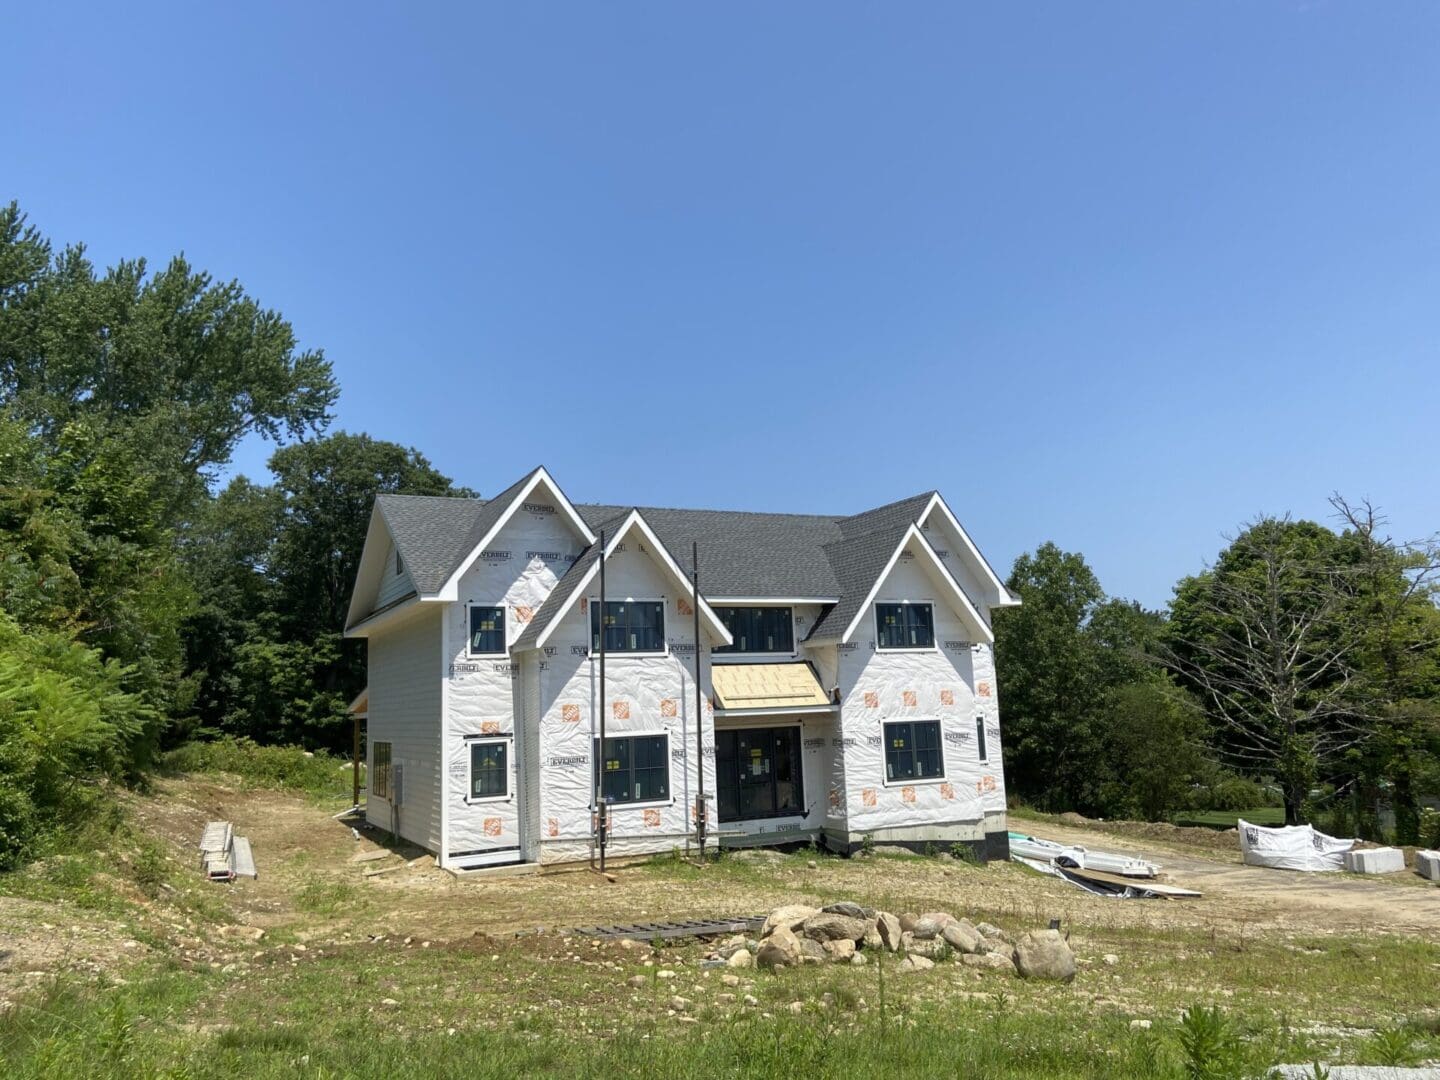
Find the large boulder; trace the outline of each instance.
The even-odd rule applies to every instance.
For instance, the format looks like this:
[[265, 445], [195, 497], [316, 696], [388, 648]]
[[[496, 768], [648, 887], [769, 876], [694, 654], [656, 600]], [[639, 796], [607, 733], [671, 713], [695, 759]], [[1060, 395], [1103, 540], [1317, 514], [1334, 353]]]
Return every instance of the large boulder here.
[[822, 913], [845, 915], [852, 918], [865, 919], [873, 917], [873, 911], [852, 902], [843, 901], [825, 906], [821, 909]]
[[848, 962], [856, 953], [856, 943], [850, 939], [838, 939], [828, 940], [823, 943], [823, 949], [829, 956], [832, 962]]
[[1002, 929], [987, 922], [981, 922], [974, 927], [983, 937], [1009, 943], [1011, 939], [1008, 933]]
[[910, 930], [917, 939], [930, 940], [937, 938], [941, 931], [942, 927], [940, 923], [928, 916], [920, 916]]
[[974, 928], [963, 921], [954, 921], [944, 927], [941, 933], [942, 939], [956, 951], [963, 954], [974, 954], [979, 952], [983, 946], [983, 938], [976, 932]]
[[755, 959], [753, 954], [747, 950], [742, 948], [734, 952], [726, 959], [726, 966], [732, 969], [741, 968], [750, 968], [755, 966]]
[[1027, 979], [1043, 979], [1070, 982], [1076, 974], [1076, 965], [1073, 953], [1059, 931], [1048, 929], [1025, 934], [1015, 946], [1015, 965], [1020, 974]]
[[957, 921], [954, 916], [946, 912], [928, 912], [921, 915], [921, 921], [926, 920], [933, 921], [936, 925], [942, 929], [949, 924]]
[[804, 936], [819, 941], [846, 939], [852, 942], [862, 940], [869, 926], [868, 922], [861, 918], [854, 918], [847, 915], [821, 912], [806, 918], [800, 928]]
[[772, 911], [767, 917], [762, 927], [761, 936], [766, 937], [779, 927], [794, 931], [799, 929], [806, 919], [818, 913], [818, 909], [804, 905], [786, 905]]
[[826, 963], [830, 957], [821, 942], [813, 938], [803, 937], [799, 939], [801, 953], [800, 958], [801, 965]]
[[947, 946], [941, 938], [920, 938], [907, 935], [909, 939], [903, 946], [905, 952], [909, 955], [923, 956], [932, 959], [940, 959], [945, 955]]
[[913, 931], [919, 916], [912, 912], [900, 913], [898, 917], [902, 931]]
[[800, 940], [788, 927], [778, 926], [763, 939], [756, 955], [756, 961], [759, 966], [768, 968], [798, 965], [801, 954]]
[[882, 911], [877, 913], [875, 920], [875, 927], [878, 932], [882, 946], [892, 952], [897, 951], [900, 947], [903, 930], [900, 922], [894, 915]]
[[1001, 971], [1014, 974], [1015, 967], [1011, 960], [1002, 954], [993, 952], [984, 954], [967, 954], [961, 955], [960, 960], [962, 964], [968, 967]]
[[897, 966], [897, 970], [903, 972], [919, 972], [929, 970], [934, 967], [934, 961], [923, 956], [917, 955], [907, 955]]

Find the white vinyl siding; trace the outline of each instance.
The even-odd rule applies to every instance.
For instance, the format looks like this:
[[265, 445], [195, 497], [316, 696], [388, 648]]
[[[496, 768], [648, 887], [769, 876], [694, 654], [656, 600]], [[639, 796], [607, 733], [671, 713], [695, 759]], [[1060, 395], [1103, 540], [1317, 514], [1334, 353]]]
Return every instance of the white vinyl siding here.
[[[425, 611], [390, 629], [382, 629], [368, 640], [369, 707], [367, 729], [369, 746], [388, 741], [392, 749], [391, 800], [371, 796], [367, 801], [366, 820], [436, 852], [440, 847], [440, 761], [438, 753], [441, 709], [441, 628], [439, 611]], [[393, 806], [396, 773], [400, 775], [401, 806]]]
[[408, 569], [402, 568], [400, 573], [396, 574], [396, 551], [393, 544], [387, 549], [387, 554], [384, 564], [374, 606], [376, 610], [383, 608], [387, 605], [414, 592], [415, 588]]

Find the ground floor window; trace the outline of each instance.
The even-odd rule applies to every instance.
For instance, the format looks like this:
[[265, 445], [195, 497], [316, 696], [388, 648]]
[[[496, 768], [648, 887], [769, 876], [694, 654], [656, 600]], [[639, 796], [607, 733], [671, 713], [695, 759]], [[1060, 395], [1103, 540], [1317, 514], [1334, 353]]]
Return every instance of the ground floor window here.
[[614, 804], [637, 803], [664, 801], [670, 799], [668, 734], [605, 738], [603, 746], [595, 739], [596, 767], [596, 782], [603, 798]]
[[884, 733], [887, 781], [894, 782], [939, 778], [944, 776], [944, 765], [941, 744], [940, 725], [938, 721], [909, 721], [884, 724]]
[[801, 754], [801, 727], [791, 726], [717, 731], [717, 798], [718, 816], [720, 822], [805, 814]]
[[372, 763], [370, 779], [370, 793], [379, 798], [388, 798], [390, 793], [391, 757], [392, 747], [390, 741], [372, 743]]
[[470, 780], [469, 797], [472, 800], [509, 798], [509, 772], [508, 765], [509, 739], [473, 740], [470, 744]]

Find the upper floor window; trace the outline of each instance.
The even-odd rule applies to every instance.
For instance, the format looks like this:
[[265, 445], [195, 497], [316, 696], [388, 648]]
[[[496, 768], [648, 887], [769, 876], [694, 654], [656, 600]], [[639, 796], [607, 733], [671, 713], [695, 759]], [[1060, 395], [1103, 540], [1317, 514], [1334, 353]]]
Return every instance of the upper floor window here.
[[[663, 601], [607, 600], [604, 606], [605, 649], [607, 653], [662, 653], [666, 651]], [[594, 601], [590, 602], [592, 650], [597, 652], [600, 647], [600, 619], [599, 604]]]
[[470, 605], [469, 610], [469, 633], [467, 651], [469, 656], [505, 655], [507, 650], [504, 606]]
[[877, 603], [876, 608], [878, 649], [929, 649], [934, 647], [933, 605], [927, 603]]
[[793, 615], [791, 607], [716, 607], [716, 613], [733, 637], [734, 642], [731, 646], [717, 647], [712, 651], [716, 653], [790, 653], [794, 652]]

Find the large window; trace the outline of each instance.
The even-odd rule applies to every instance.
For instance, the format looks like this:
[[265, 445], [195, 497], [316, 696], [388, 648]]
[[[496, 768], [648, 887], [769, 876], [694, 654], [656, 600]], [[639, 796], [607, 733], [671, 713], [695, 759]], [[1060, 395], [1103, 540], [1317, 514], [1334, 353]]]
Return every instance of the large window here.
[[669, 753], [668, 736], [662, 734], [612, 738], [606, 738], [602, 749], [599, 739], [595, 740], [596, 776], [601, 785], [601, 796], [615, 804], [656, 802], [669, 800]]
[[372, 759], [370, 781], [370, 790], [373, 795], [380, 798], [388, 798], [390, 793], [391, 761], [392, 743], [388, 742], [375, 742], [372, 747]]
[[941, 778], [945, 775], [941, 744], [940, 725], [938, 721], [891, 722], [884, 725], [884, 733], [887, 782], [901, 782]]
[[468, 656], [505, 655], [507, 650], [505, 618], [507, 610], [502, 606], [471, 605], [469, 609], [469, 623]]
[[792, 608], [787, 607], [717, 607], [716, 613], [735, 639], [733, 645], [714, 648], [714, 653], [790, 653], [794, 652]]
[[470, 785], [469, 798], [473, 800], [509, 798], [509, 774], [508, 763], [509, 739], [473, 740], [470, 745]]
[[719, 820], [723, 822], [762, 818], [803, 815], [805, 811], [802, 777], [801, 728], [797, 725], [779, 727], [717, 731], [717, 804]]
[[934, 647], [933, 606], [927, 603], [881, 603], [876, 605], [878, 645], [879, 649], [929, 649]]
[[[606, 600], [605, 605], [605, 648], [608, 653], [648, 653], [665, 651], [664, 606], [662, 601]], [[598, 651], [600, 644], [600, 625], [599, 604], [593, 601], [590, 605], [592, 649]]]

